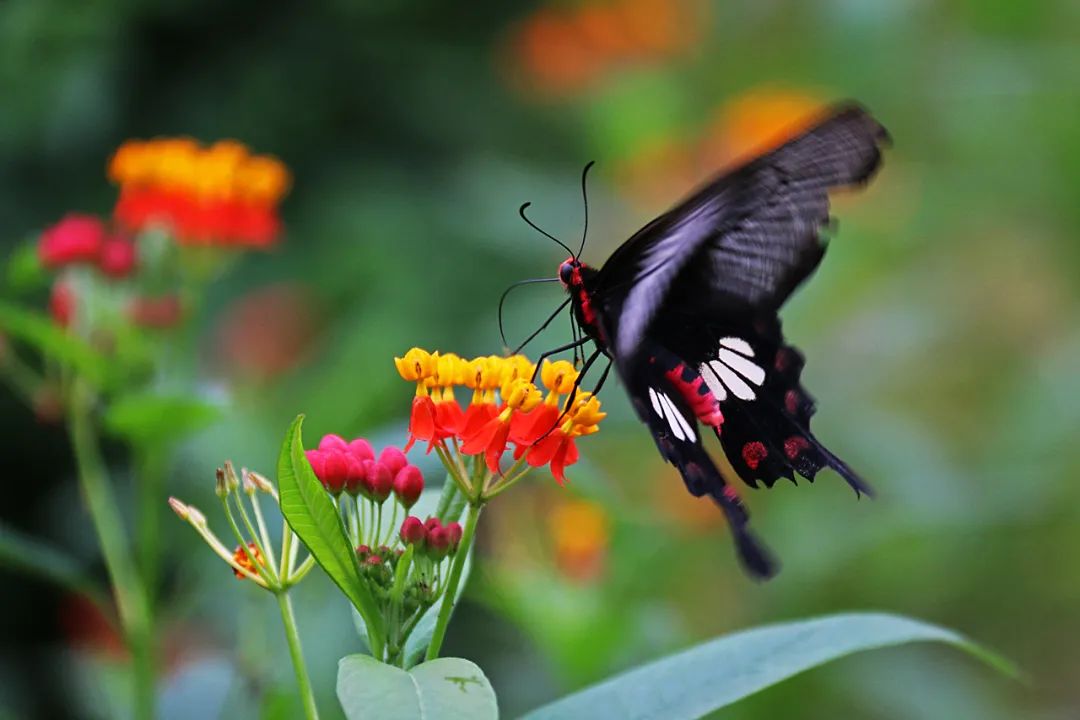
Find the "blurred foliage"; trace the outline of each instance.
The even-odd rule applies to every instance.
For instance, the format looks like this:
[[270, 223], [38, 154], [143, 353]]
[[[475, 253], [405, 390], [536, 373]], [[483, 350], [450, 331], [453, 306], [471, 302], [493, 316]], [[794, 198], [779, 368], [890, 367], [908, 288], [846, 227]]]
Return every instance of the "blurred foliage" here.
[[[454, 7], [428, 2], [229, 3], [122, 0], [73, 6], [53, 0], [5, 0], [0, 12], [0, 224], [5, 288], [46, 300], [18, 265], [20, 243], [68, 211], [108, 213], [115, 196], [103, 177], [107, 156], [126, 138], [185, 133], [206, 142], [230, 136], [283, 159], [294, 172], [295, 188], [281, 208], [288, 235], [277, 250], [242, 257], [228, 276], [208, 287], [199, 332], [175, 357], [174, 374], [199, 378], [206, 393], [230, 404], [224, 419], [186, 444], [173, 464], [169, 492], [211, 505], [214, 467], [228, 456], [270, 472], [282, 427], [303, 410], [313, 437], [327, 431], [399, 439], [412, 391], [396, 378], [390, 357], [415, 344], [477, 354], [499, 350], [494, 304], [509, 281], [550, 274], [563, 255], [517, 220], [516, 207], [530, 199], [538, 224], [567, 239], [580, 233], [579, 168], [596, 158], [588, 258], [599, 263], [622, 239], [714, 170], [730, 105], [753, 92], [860, 100], [889, 128], [896, 144], [869, 190], [837, 202], [838, 229], [823, 267], [784, 312], [786, 332], [807, 354], [806, 384], [820, 401], [817, 434], [879, 489], [879, 499], [856, 503], [836, 477], [747, 494], [759, 530], [787, 563], [778, 579], [760, 587], [739, 574], [721, 520], [686, 498], [679, 477], [663, 465], [614, 384], [604, 392], [611, 416], [564, 491], [535, 482], [492, 507], [471, 590], [446, 648], [483, 666], [509, 716], [661, 652], [756, 623], [849, 609], [884, 608], [954, 627], [1013, 658], [1034, 678], [1031, 687], [1011, 686], [931, 649], [895, 651], [813, 672], [730, 709], [724, 717], [1076, 717], [1080, 660], [1071, 639], [1080, 634], [1080, 446], [1079, 205], [1080, 169], [1080, 9], [1075, 2], [752, 2], [687, 4], [698, 19], [674, 52], [642, 52], [642, 37], [631, 34], [581, 81], [555, 86], [529, 64], [564, 61], [564, 47], [608, 48], [566, 18], [590, 17], [586, 4], [625, 4], [630, 17], [660, 5], [622, 0], [530, 4], [483, 2]], [[227, 717], [270, 717], [294, 717], [284, 641], [266, 630], [276, 612], [239, 584], [175, 522], [165, 527], [169, 552], [167, 692], [224, 708]], [[50, 432], [5, 399], [4, 450], [29, 487], [3, 508], [4, 520], [75, 547], [88, 547], [67, 462], [40, 462]], [[47, 630], [0, 650], [0, 705], [23, 717], [46, 695], [73, 698], [63, 711], [106, 715], [108, 688], [71, 669], [110, 663], [91, 651], [65, 649], [70, 630]], [[337, 658], [358, 649], [346, 608], [326, 581], [309, 582], [295, 600], [316, 689], [330, 715]], [[601, 561], [585, 578], [560, 566], [547, 514], [580, 493], [609, 514]], [[560, 298], [550, 287], [521, 289], [508, 302], [511, 343], [533, 329]], [[537, 55], [521, 43], [543, 14], [559, 16]], [[11, 597], [3, 611], [5, 631], [40, 610]], [[543, 337], [552, 346], [569, 333], [561, 326]]]

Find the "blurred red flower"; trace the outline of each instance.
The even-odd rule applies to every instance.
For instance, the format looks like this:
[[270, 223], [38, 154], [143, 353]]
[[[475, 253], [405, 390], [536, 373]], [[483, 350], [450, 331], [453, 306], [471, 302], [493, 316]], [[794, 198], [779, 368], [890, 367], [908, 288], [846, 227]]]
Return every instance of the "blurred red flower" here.
[[97, 260], [106, 237], [106, 229], [104, 223], [95, 216], [71, 213], [43, 232], [38, 245], [39, 258], [45, 267], [53, 269], [69, 264], [80, 262], [92, 263]]

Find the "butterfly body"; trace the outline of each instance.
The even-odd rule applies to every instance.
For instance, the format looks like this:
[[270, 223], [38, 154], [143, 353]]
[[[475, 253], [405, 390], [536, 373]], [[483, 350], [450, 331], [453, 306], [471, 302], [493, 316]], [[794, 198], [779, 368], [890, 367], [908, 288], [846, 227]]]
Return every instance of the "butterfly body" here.
[[885, 130], [862, 108], [851, 104], [834, 108], [800, 136], [705, 185], [691, 197], [642, 228], [596, 270], [572, 255], [559, 266], [559, 278], [569, 294], [576, 322], [601, 353], [612, 360], [640, 419], [647, 425], [662, 456], [679, 470], [690, 493], [710, 496], [722, 509], [734, 534], [741, 563], [754, 575], [765, 579], [776, 572], [777, 564], [748, 528], [749, 515], [737, 493], [703, 448], [702, 431], [716, 434], [733, 470], [747, 485], [771, 487], [779, 478], [812, 480], [823, 467], [833, 468], [859, 493], [869, 493], [869, 487], [809, 431], [815, 402], [801, 385], [802, 354], [784, 341], [777, 311], [793, 290], [813, 272], [825, 254], [818, 232], [829, 224], [828, 193], [833, 189], [866, 183], [880, 164], [880, 146], [888, 140]]

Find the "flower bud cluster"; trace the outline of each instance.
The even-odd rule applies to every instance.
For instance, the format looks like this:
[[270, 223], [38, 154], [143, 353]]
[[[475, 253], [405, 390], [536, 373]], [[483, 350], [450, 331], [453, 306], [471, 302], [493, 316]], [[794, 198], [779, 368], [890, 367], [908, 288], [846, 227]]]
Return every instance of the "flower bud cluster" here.
[[439, 561], [456, 552], [460, 544], [462, 536], [462, 526], [455, 521], [444, 525], [439, 518], [433, 516], [424, 521], [414, 516], [408, 516], [403, 522], [399, 531], [399, 537], [404, 544], [414, 546], [416, 552], [422, 553], [432, 560]]
[[406, 456], [399, 448], [392, 446], [385, 447], [377, 458], [371, 445], [366, 439], [360, 437], [348, 442], [339, 435], [330, 434], [323, 437], [317, 449], [307, 451], [307, 458], [316, 476], [331, 495], [338, 497], [344, 492], [355, 498], [360, 496], [381, 506], [393, 494], [397, 501], [407, 510], [417, 502], [424, 488], [423, 476], [418, 468], [408, 463]]

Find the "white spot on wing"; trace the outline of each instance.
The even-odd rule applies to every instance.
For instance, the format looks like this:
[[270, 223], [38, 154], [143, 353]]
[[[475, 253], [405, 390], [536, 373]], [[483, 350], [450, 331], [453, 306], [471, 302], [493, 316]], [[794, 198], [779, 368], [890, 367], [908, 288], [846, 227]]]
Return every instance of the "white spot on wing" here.
[[718, 359], [730, 368], [738, 372], [752, 383], [759, 386], [762, 385], [765, 379], [765, 370], [748, 359], [727, 349], [721, 348], [718, 353]]
[[730, 368], [719, 360], [708, 363], [708, 367], [715, 373], [726, 387], [738, 398], [744, 400], [756, 400], [756, 395], [752, 388], [737, 374]]
[[709, 388], [718, 402], [724, 402], [727, 398], [727, 391], [717, 375], [708, 364], [703, 364], [699, 366], [699, 373], [704, 379]]
[[648, 388], [648, 392], [651, 403], [655, 413], [660, 417], [663, 418], [664, 414], [656, 392], [652, 388]]
[[695, 441], [696, 437], [685, 418], [681, 414], [667, 395], [659, 393], [659, 398], [665, 410], [665, 413], [669, 426], [677, 439]]
[[754, 357], [755, 354], [753, 349], [748, 342], [740, 338], [732, 337], [728, 337], [720, 339], [720, 346], [728, 348], [748, 357]]

